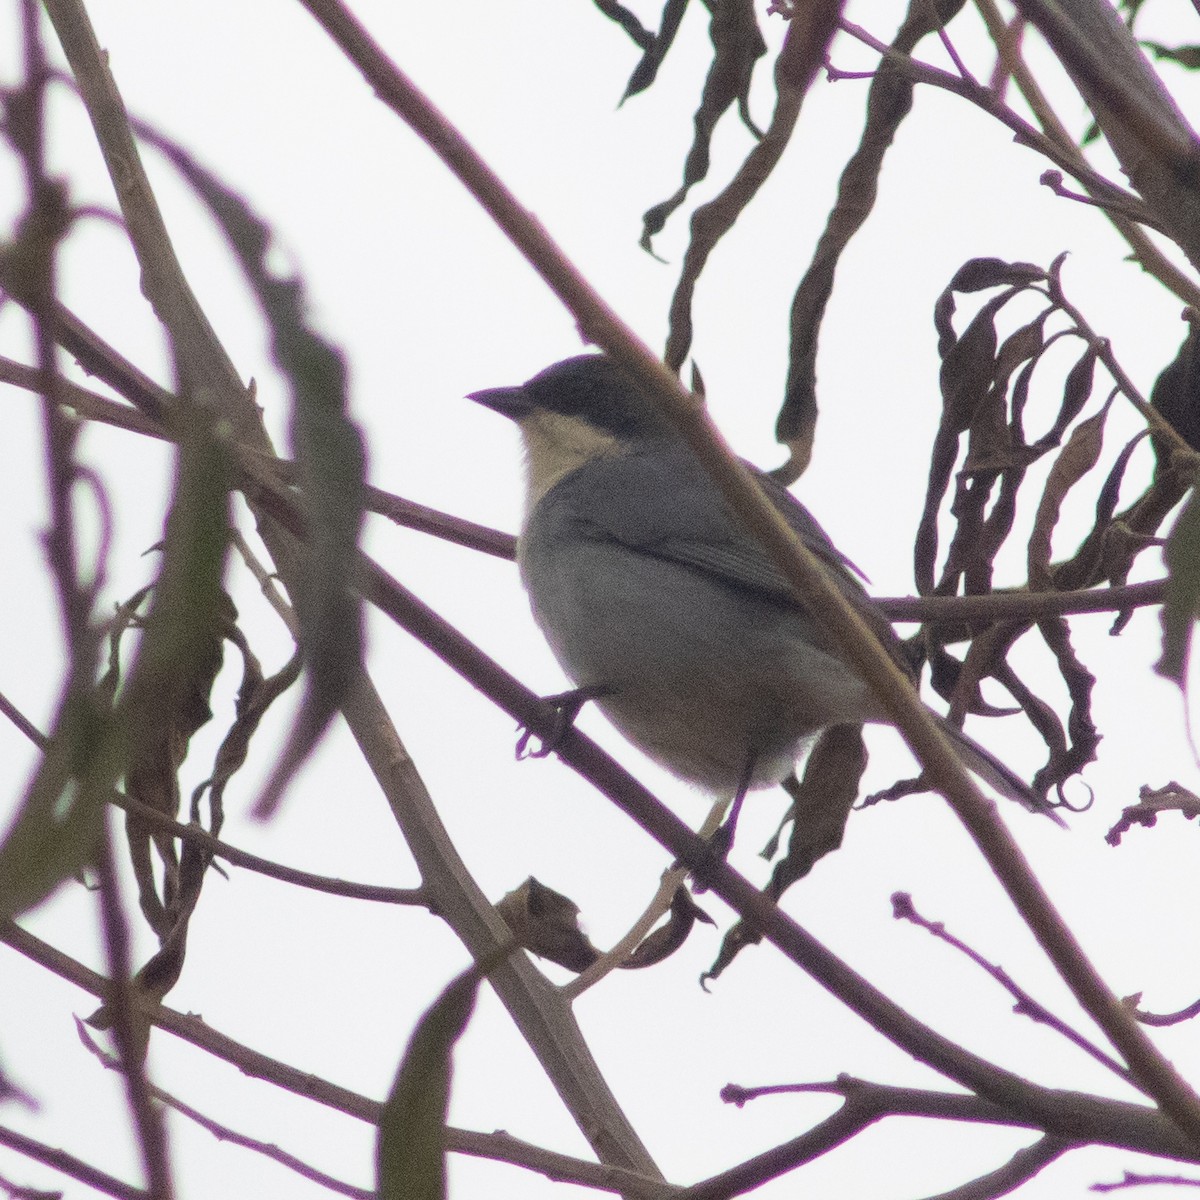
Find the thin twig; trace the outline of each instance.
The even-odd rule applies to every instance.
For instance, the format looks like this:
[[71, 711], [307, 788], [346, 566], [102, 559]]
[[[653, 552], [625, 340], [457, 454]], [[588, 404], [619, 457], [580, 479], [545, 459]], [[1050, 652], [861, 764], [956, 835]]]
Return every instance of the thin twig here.
[[0, 712], [5, 716], [39, 749], [44, 750], [49, 741], [46, 737], [21, 711], [6, 695], [0, 692]]
[[1067, 297], [1056, 272], [1051, 275], [1048, 293], [1053, 302], [1072, 320], [1078, 333], [1092, 350], [1116, 383], [1122, 394], [1138, 411], [1154, 434], [1166, 442], [1173, 451], [1194, 461], [1198, 459], [1197, 453], [1178, 430], [1145, 398], [1121, 366], [1113, 352], [1110, 341], [1096, 333], [1083, 314]]
[[[684, 884], [688, 873], [685, 868], [673, 867], [664, 872], [659, 887], [644, 911], [622, 938], [579, 975], [560, 989], [563, 996], [571, 1002], [625, 962], [654, 926], [669, 910], [678, 888]], [[697, 831], [697, 836], [707, 840], [714, 834], [731, 802], [729, 798], [713, 804], [703, 823]]]
[[423, 888], [402, 888], [353, 882], [324, 876], [274, 862], [221, 841], [197, 826], [183, 824], [152, 808], [118, 792], [113, 792], [109, 798], [115, 806], [136, 814], [150, 824], [169, 831], [180, 839], [202, 847], [214, 855], [243, 868], [283, 882], [325, 894], [360, 900], [397, 905], [433, 908], [431, 899]]
[[1200, 1014], [1200, 999], [1172, 1013], [1155, 1013], [1142, 1009], [1139, 1005], [1133, 1009], [1135, 1015], [1140, 1022], [1149, 1026], [1162, 1027], [1167, 1027], [1192, 1020]]
[[1160, 224], [1150, 209], [1135, 195], [1122, 189], [1100, 174], [1073, 152], [1064, 151], [1056, 142], [1019, 116], [985, 86], [945, 71], [898, 51], [876, 38], [867, 29], [843, 19], [840, 28], [878, 53], [904, 77], [916, 83], [924, 83], [953, 93], [975, 105], [1008, 127], [1017, 136], [1017, 140], [1046, 157], [1066, 173], [1077, 179], [1101, 204], [1108, 197], [1123, 213], [1136, 214], [1142, 222], [1156, 228]]
[[278, 576], [265, 566], [253, 551], [240, 531], [235, 526], [231, 531], [231, 543], [257, 582], [264, 597], [294, 638], [299, 636], [299, 623], [292, 606], [280, 591]]
[[875, 602], [893, 622], [973, 622], [983, 620], [999, 622], [1035, 620], [1044, 616], [1123, 611], [1132, 608], [1163, 603], [1167, 581], [1157, 580], [1136, 584], [1081, 590], [1054, 592], [1011, 591], [967, 596], [928, 596], [879, 598]]
[[[164, 813], [114, 789], [107, 797], [109, 803], [125, 811], [134, 813], [149, 824], [169, 831], [182, 840], [199, 846], [232, 864], [281, 881], [323, 893], [355, 899], [400, 905], [432, 907], [430, 898], [422, 887], [407, 889], [351, 882], [323, 876], [274, 862], [226, 843], [194, 824], [183, 824]], [[4, 694], [0, 692], [0, 711], [43, 752], [50, 741]]]
[[1156, 226], [1154, 215], [1134, 194], [1126, 191], [1101, 175], [1077, 154], [1064, 152], [1056, 143], [1018, 115], [985, 86], [943, 70], [900, 51], [876, 38], [866, 29], [844, 19], [839, 26], [842, 30], [876, 52], [903, 76], [915, 83], [922, 83], [952, 92], [980, 108], [1008, 127], [1016, 136], [1017, 140], [1042, 154], [1065, 172], [1076, 178], [1099, 198], [1109, 196], [1122, 207], [1140, 214], [1140, 220]]
[[897, 919], [908, 920], [966, 956], [1010, 994], [1016, 1002], [1014, 1011], [1040, 1023], [1046, 1024], [1125, 1081], [1131, 1082], [1128, 1069], [1094, 1044], [1039, 1002], [1019, 985], [1004, 968], [990, 962], [960, 939], [948, 931], [943, 923], [929, 921], [916, 910], [911, 896], [906, 893], [896, 893], [892, 896], [893, 914]]
[[1001, 1167], [952, 1189], [930, 1196], [926, 1200], [996, 1200], [1013, 1192], [1076, 1146], [1071, 1140], [1046, 1136], [1016, 1151]]
[[[381, 1103], [261, 1053], [220, 1033], [206, 1021], [141, 998], [138, 1003], [145, 1018], [163, 1030], [237, 1067], [242, 1074], [258, 1079], [372, 1125], [379, 1123]], [[602, 1165], [533, 1146], [507, 1134], [487, 1134], [450, 1127], [446, 1131], [446, 1146], [450, 1151], [507, 1163], [556, 1179], [644, 1200], [669, 1200], [678, 1189], [659, 1180], [628, 1170]], [[104, 977], [18, 926], [15, 922], [0, 920], [0, 942], [91, 994], [103, 998], [108, 996], [109, 983]]]
[[961, 77], [965, 80], [979, 87], [978, 82], [969, 70], [959, 54], [945, 27], [944, 22], [939, 22], [936, 31], [940, 42]]
[[[1013, 79], [1044, 131], [1064, 153], [1072, 155], [1085, 173], [1089, 169], [1086, 159], [1044, 94], [1024, 60], [993, 0], [974, 0], [996, 46], [999, 60]], [[1139, 224], [1140, 213], [1126, 214], [1116, 203], [1106, 203], [1104, 198], [1097, 199], [1093, 192], [1093, 201], [1108, 215], [1114, 226], [1129, 245], [1144, 269], [1189, 306], [1200, 307], [1200, 286], [1167, 258]], [[1084, 188], [1091, 191], [1088, 180], [1084, 175], [1072, 172]]]
[[1166, 231], [1195, 267], [1200, 263], [1200, 240], [1197, 235], [1200, 200], [1194, 186], [1200, 159], [1200, 142], [1112, 5], [1101, 0], [1016, 0], [1016, 7], [1041, 33], [1087, 104], [1126, 176], [1158, 217]]
[[676, 1200], [723, 1200], [750, 1191], [796, 1167], [815, 1160], [848, 1141], [887, 1114], [868, 1102], [847, 1101], [839, 1110], [800, 1136], [681, 1191]]
[[[363, 494], [366, 508], [400, 526], [427, 533], [455, 544], [500, 558], [514, 559], [516, 540], [514, 536], [407, 499], [373, 486], [368, 486]], [[138, 409], [128, 407], [64, 379], [59, 378], [60, 401], [83, 418], [162, 440], [174, 440], [171, 431], [157, 419]], [[42, 384], [38, 370], [0, 356], [0, 381], [36, 393]], [[300, 477], [293, 461], [239, 447], [239, 452], [271, 465], [283, 481], [294, 482]], [[110, 364], [108, 375], [116, 381], [115, 388], [124, 381], [132, 399], [145, 399], [145, 382], [134, 377], [122, 377], [121, 367], [128, 364], [119, 358]], [[101, 356], [108, 348], [97, 338], [94, 350]]]
[[1136, 1187], [1157, 1185], [1166, 1186], [1200, 1188], [1200, 1179], [1191, 1178], [1177, 1175], [1149, 1174], [1126, 1171], [1122, 1180], [1109, 1183], [1098, 1182], [1091, 1185], [1090, 1190], [1099, 1193], [1104, 1193]]
[[138, 1008], [132, 976], [129, 930], [118, 889], [119, 885], [109, 824], [106, 820], [96, 856], [99, 902], [109, 975], [105, 1004], [120, 1058], [128, 1101], [137, 1133], [147, 1180], [147, 1191], [152, 1200], [172, 1200], [174, 1193], [165, 1127], [161, 1112], [152, 1101], [144, 1068], [146, 1041], [143, 1016]]
[[[338, 1194], [348, 1196], [355, 1200], [374, 1200], [376, 1194], [373, 1189], [360, 1188], [329, 1175], [273, 1144], [252, 1138], [206, 1116], [162, 1088], [151, 1086], [149, 1091], [155, 1100], [177, 1111], [221, 1141], [230, 1143], [252, 1151], [280, 1164], [300, 1176]], [[90, 1036], [84, 1023], [76, 1018], [77, 1032], [82, 1043], [106, 1068], [120, 1072], [122, 1068], [118, 1059], [108, 1053]]]
[[[166, 439], [169, 435], [160, 423], [133, 408], [123, 405], [63, 378], [58, 378], [58, 398], [62, 404], [74, 410], [77, 416], [98, 421], [158, 439]], [[0, 356], [0, 383], [4, 383], [36, 393], [40, 392], [43, 380], [40, 371]]]
[[142, 1189], [116, 1178], [61, 1149], [49, 1146], [5, 1126], [0, 1126], [0, 1144], [54, 1169], [116, 1200], [149, 1200], [149, 1194]]

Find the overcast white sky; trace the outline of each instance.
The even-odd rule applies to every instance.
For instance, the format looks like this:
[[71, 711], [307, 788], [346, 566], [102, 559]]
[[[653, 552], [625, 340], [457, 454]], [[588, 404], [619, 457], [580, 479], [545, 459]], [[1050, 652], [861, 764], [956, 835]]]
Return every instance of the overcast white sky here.
[[[368, 436], [371, 482], [413, 499], [511, 531], [518, 522], [521, 465], [513, 429], [461, 399], [471, 389], [517, 381], [581, 347], [570, 318], [429, 151], [380, 104], [296, 3], [98, 0], [88, 6], [126, 102], [236, 187], [278, 231], [282, 255], [304, 275], [317, 325], [348, 354], [354, 412]], [[938, 401], [932, 303], [962, 260], [979, 254], [1044, 263], [1068, 249], [1065, 285], [1144, 391], [1181, 340], [1180, 303], [1123, 260], [1124, 248], [1102, 218], [1039, 187], [1043, 162], [961, 101], [924, 91], [889, 160], [877, 212], [842, 263], [820, 359], [821, 422], [813, 465], [797, 489], [882, 595], [911, 593], [911, 544]], [[586, 0], [397, 5], [364, 0], [355, 9], [384, 47], [463, 131], [631, 326], [658, 348], [687, 230], [679, 214], [656, 243], [664, 264], [637, 248], [641, 213], [676, 188], [708, 48], [703, 7], [693, 4], [656, 88], [616, 109], [637, 49]], [[716, 1096], [721, 1085], [828, 1079], [836, 1074], [939, 1084], [765, 948], [750, 951], [706, 996], [695, 984], [719, 943], [704, 933], [661, 968], [613, 977], [576, 1007], [602, 1069], [669, 1180], [695, 1181], [799, 1132], [834, 1107], [827, 1097], [786, 1098], [730, 1110]], [[425, 914], [300, 893], [240, 870], [210, 881], [192, 928], [186, 972], [167, 1002], [295, 1066], [381, 1098], [417, 1014], [466, 959], [457, 941]], [[1109, 1090], [1110, 1078], [1048, 1031], [1012, 1016], [1005, 995], [921, 933], [891, 921], [888, 895], [899, 888], [1069, 1017], [1075, 1011], [942, 802], [925, 796], [854, 816], [845, 847], [788, 896], [787, 911], [919, 1016], [1000, 1062], [1046, 1084]], [[512, 723], [395, 627], [372, 619], [370, 668], [401, 734], [480, 885], [495, 899], [531, 874], [573, 896], [596, 943], [615, 940], [652, 893], [667, 857], [556, 761], [514, 763]], [[1104, 617], [1078, 619], [1106, 742], [1086, 777], [1098, 799], [1067, 835], [1017, 811], [1009, 822], [1118, 995], [1143, 990], [1150, 1008], [1177, 1009], [1200, 993], [1189, 913], [1197, 901], [1193, 844], [1181, 821], [1110, 850], [1102, 836], [1141, 783], [1197, 782], [1178, 696], [1151, 673], [1157, 620], [1146, 611], [1114, 642]], [[710, 264], [698, 294], [696, 350], [715, 417], [740, 452], [768, 467], [782, 457], [770, 437], [787, 363], [787, 307], [861, 125], [865, 82], [817, 82], [784, 164]], [[42, 1102], [38, 1114], [7, 1107], [3, 1119], [131, 1181], [139, 1178], [118, 1083], [76, 1043], [70, 1015], [92, 1011], [89, 998], [0, 947], [0, 1055], [7, 1071]], [[270, 757], [262, 753], [229, 791], [229, 841], [319, 873], [401, 886], [417, 882], [409, 856], [376, 787], [340, 726], [296, 783], [284, 815], [265, 829], [242, 819]], [[57, 695], [62, 653], [37, 535], [43, 526], [37, 408], [30, 396], [4, 389], [6, 435], [0, 444], [0, 555], [9, 579], [0, 631], [0, 688], [45, 729]], [[366, 546], [396, 575], [536, 690], [560, 691], [564, 681], [535, 629], [512, 565], [374, 524]], [[365, 1186], [370, 1183], [372, 1130], [273, 1090], [157, 1032], [150, 1057], [153, 1080], [229, 1124]], [[891, 1121], [761, 1196], [904, 1197], [932, 1194], [996, 1166], [1031, 1135]], [[587, 1156], [585, 1144], [487, 989], [459, 1053], [451, 1121]], [[167, 167], [150, 152], [147, 161], [192, 286], [284, 444], [285, 416], [260, 327], [218, 234]], [[96, 219], [81, 225], [64, 252], [63, 300], [142, 368], [168, 382], [163, 348], [119, 230]], [[87, 429], [83, 454], [104, 474], [117, 517], [109, 600], [125, 597], [149, 577], [170, 461], [164, 448], [120, 431]], [[309, 1197], [318, 1189], [173, 1118], [172, 1144], [182, 1200], [241, 1195]], [[77, 102], [60, 89], [53, 110], [53, 157], [80, 203], [114, 204]], [[71, 886], [27, 920], [37, 934], [98, 968], [94, 897]], [[570, 1190], [513, 1168], [453, 1159], [453, 1200], [536, 1200]], [[1021, 1195], [1066, 1197], [1137, 1164], [1133, 1155], [1085, 1153], [1052, 1167]], [[760, 882], [770, 869], [755, 855], [784, 810], [783, 794], [757, 799], [740, 829], [734, 864]], [[700, 820], [704, 800], [642, 761], [589, 713], [582, 721], [685, 816]], [[17, 731], [0, 724], [0, 826], [19, 798], [34, 756]], [[230, 579], [259, 653], [278, 667], [288, 645], [242, 572]], [[203, 779], [238, 680], [228, 671], [219, 684], [218, 721], [192, 746], [186, 784]], [[1197, 40], [1195, 11], [1182, 0], [1158, 0], [1148, 15], [1163, 41]], [[729, 118], [719, 128], [708, 198], [750, 146], [747, 132]], [[1035, 741], [994, 721], [975, 731], [1024, 770], [1037, 767]], [[907, 769], [897, 737], [881, 732], [869, 782], [880, 787]], [[58, 1177], [0, 1149], [0, 1177], [60, 1187]], [[26, 355], [23, 318], [0, 309], [0, 354]], [[851, 15], [889, 37], [900, 5], [852, 4]], [[1161, 1043], [1196, 1075], [1195, 1031], [1163, 1032]], [[4, 80], [13, 80], [17, 4], [0, 14]], [[20, 209], [16, 174], [0, 162], [0, 203], [7, 218]], [[760, 67], [752, 105], [761, 124], [771, 111], [770, 67]], [[867, 69], [870, 57], [839, 40], [837, 65]], [[1122, 412], [1111, 423], [1110, 453], [1138, 424]], [[703, 902], [725, 928], [730, 915], [711, 897]], [[263, 731], [278, 743], [284, 710]]]

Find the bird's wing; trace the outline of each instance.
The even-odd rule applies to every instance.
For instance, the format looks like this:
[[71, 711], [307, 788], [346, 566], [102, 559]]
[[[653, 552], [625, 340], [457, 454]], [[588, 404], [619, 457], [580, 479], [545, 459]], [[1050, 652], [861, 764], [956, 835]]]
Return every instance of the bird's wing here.
[[[768, 555], [728, 509], [721, 494], [685, 446], [663, 449], [661, 444], [652, 451], [640, 451], [597, 459], [571, 473], [557, 487], [570, 491], [571, 508], [581, 522], [583, 536], [619, 543], [627, 548], [686, 566], [785, 608], [801, 608], [792, 587]], [[776, 481], [751, 468], [774, 505], [809, 548], [828, 569], [830, 575], [901, 668], [911, 675], [912, 667], [891, 624], [867, 594], [852, 563], [839, 552], [806, 508]]]
[[[586, 534], [694, 568], [789, 607], [796, 603], [792, 588], [757, 541], [744, 531], [716, 488], [685, 447], [663, 450], [660, 445], [653, 451], [610, 456], [580, 468], [559, 485], [570, 488], [573, 510], [586, 516]], [[755, 472], [767, 496], [808, 547], [821, 559], [847, 594], [866, 601], [866, 592], [851, 572], [857, 570], [834, 546], [811, 514], [778, 482]]]

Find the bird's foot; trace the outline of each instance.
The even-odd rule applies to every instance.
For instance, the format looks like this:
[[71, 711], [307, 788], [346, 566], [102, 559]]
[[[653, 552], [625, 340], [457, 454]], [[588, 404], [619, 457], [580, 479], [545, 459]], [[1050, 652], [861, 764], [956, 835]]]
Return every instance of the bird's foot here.
[[[558, 749], [565, 735], [572, 727], [582, 707], [587, 702], [613, 693], [613, 687], [605, 684], [594, 684], [579, 687], [566, 692], [543, 698], [542, 704], [552, 710], [553, 716], [548, 731], [544, 734], [537, 734], [530, 728], [525, 728], [518, 740], [515, 753], [518, 760], [546, 757]], [[531, 745], [536, 737], [538, 742], [536, 746]]]

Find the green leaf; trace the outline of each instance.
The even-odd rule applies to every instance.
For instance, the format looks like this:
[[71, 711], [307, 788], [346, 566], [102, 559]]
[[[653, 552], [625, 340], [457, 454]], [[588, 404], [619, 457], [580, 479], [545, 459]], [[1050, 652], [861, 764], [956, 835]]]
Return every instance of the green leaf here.
[[420, 1019], [406, 1049], [380, 1119], [377, 1147], [377, 1200], [445, 1200], [445, 1128], [452, 1072], [451, 1053], [473, 1010], [479, 984], [498, 958], [473, 966], [453, 980]]
[[230, 451], [224, 436], [215, 429], [211, 414], [198, 405], [182, 405], [172, 417], [179, 443], [174, 490], [163, 543], [162, 563], [137, 656], [118, 707], [123, 735], [129, 748], [120, 765], [122, 773], [160, 758], [163, 740], [184, 743], [209, 718], [208, 695], [222, 661], [222, 636], [230, 618], [231, 604], [223, 589], [223, 576], [229, 544], [230, 500], [233, 475]]
[[[1200, 334], [1194, 317], [1188, 320], [1187, 331], [1174, 359], [1161, 371], [1154, 384], [1150, 398], [1151, 404], [1185, 440], [1194, 449], [1200, 449]], [[1157, 456], [1166, 466], [1174, 447], [1157, 436], [1154, 441]]]
[[1195, 70], [1200, 69], [1200, 45], [1182, 45], [1174, 47], [1151, 41], [1144, 41], [1142, 45], [1152, 52], [1156, 60], [1165, 60], [1174, 62], [1188, 70]]
[[1183, 688], [1186, 677], [1193, 625], [1200, 612], [1200, 507], [1193, 489], [1175, 525], [1164, 552], [1168, 578], [1161, 618], [1163, 629], [1162, 653], [1154, 669]]
[[264, 817], [274, 810], [288, 782], [313, 749], [361, 672], [363, 651], [362, 600], [353, 587], [364, 507], [365, 452], [361, 433], [348, 414], [346, 371], [342, 353], [307, 326], [305, 294], [300, 279], [277, 277], [267, 266], [272, 233], [242, 199], [179, 147], [140, 123], [137, 132], [158, 147], [199, 194], [221, 225], [264, 312], [271, 331], [273, 356], [288, 384], [292, 402], [292, 435], [308, 529], [293, 594], [309, 687], [287, 743], [254, 811]]
[[82, 703], [68, 700], [46, 754], [14, 822], [0, 846], [0, 919], [15, 917], [42, 903], [65, 881], [80, 874], [92, 860], [104, 817], [105, 806], [93, 791], [81, 788], [73, 780], [75, 762], [80, 758], [81, 743], [88, 740]]

